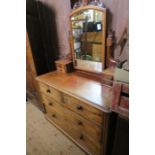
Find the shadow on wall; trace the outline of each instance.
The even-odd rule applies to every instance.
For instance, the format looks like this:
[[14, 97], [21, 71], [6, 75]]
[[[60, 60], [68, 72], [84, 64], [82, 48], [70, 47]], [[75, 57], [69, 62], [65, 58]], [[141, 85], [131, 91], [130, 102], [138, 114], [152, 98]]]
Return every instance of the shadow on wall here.
[[33, 56], [37, 72], [38, 75], [43, 74], [52, 70], [55, 70], [55, 66], [54, 61], [57, 59], [60, 52], [59, 51], [58, 45], [59, 45], [58, 39], [56, 22], [54, 9], [39, 1], [31, 0], [27, 0], [26, 3], [26, 24], [27, 30], [29, 37]]

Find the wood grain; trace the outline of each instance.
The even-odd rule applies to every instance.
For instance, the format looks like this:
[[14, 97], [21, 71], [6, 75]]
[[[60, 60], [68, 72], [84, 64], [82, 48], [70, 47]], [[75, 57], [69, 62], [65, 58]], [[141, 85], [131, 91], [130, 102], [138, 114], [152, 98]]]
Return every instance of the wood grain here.
[[104, 86], [101, 82], [96, 81], [92, 79], [85, 78], [80, 76], [75, 72], [68, 74], [60, 72], [54, 71], [55, 72], [48, 73], [37, 77], [38, 82], [43, 103], [45, 105], [46, 113], [46, 118], [57, 127], [70, 138], [78, 145], [88, 153], [94, 155], [106, 155], [107, 143], [108, 132], [109, 122], [109, 115], [111, 111], [105, 108], [110, 107], [111, 99], [111, 87]]
[[33, 57], [31, 48], [28, 35], [26, 32], [26, 89], [27, 97], [32, 99], [35, 100], [34, 104], [43, 111], [44, 111], [44, 108], [41, 102], [40, 101], [40, 94], [38, 92], [38, 84], [36, 80], [36, 76], [37, 76], [36, 70]]
[[37, 74], [36, 75], [35, 65], [33, 59], [32, 53], [29, 40], [28, 35], [26, 32], [26, 75], [27, 83], [26, 81], [27, 87], [27, 91], [28, 91], [33, 94], [34, 93], [36, 92], [35, 83], [35, 78]]
[[129, 85], [125, 83], [120, 82], [116, 82], [115, 80], [113, 87], [113, 95], [112, 104], [111, 108], [113, 112], [114, 111], [124, 117], [129, 118]]
[[47, 85], [43, 83], [39, 82], [39, 85], [38, 83], [40, 91], [50, 97], [54, 98], [56, 101], [61, 102], [61, 95], [60, 90], [59, 92], [56, 88], [55, 90], [54, 88]]
[[79, 99], [85, 103], [94, 107], [105, 112], [110, 112], [111, 96], [112, 95], [111, 93], [112, 89], [110, 87], [102, 85], [102, 83], [97, 81], [96, 81], [86, 78], [76, 75], [76, 73], [72, 72], [74, 73], [67, 74], [54, 71], [37, 77], [37, 80], [51, 87], [57, 89], [55, 90], [60, 91], [73, 97], [77, 99]]
[[102, 125], [103, 121], [104, 114], [103, 113], [103, 112], [89, 105], [84, 102], [83, 102], [80, 100], [78, 100], [68, 95], [64, 94], [63, 95], [63, 101], [62, 103], [64, 107], [65, 105], [65, 107], [70, 109], [84, 117], [91, 121], [92, 121], [97, 124], [100, 125]]
[[94, 125], [94, 123], [89, 120], [86, 119], [79, 115], [75, 113], [69, 109], [65, 107], [64, 107], [53, 99], [48, 97], [44, 95], [43, 96], [43, 103], [45, 103], [45, 105], [49, 108], [47, 109], [52, 109], [59, 112], [60, 111], [62, 115], [63, 112], [63, 118], [66, 118], [67, 122], [68, 120], [67, 124], [76, 126], [77, 130], [82, 130], [91, 137], [91, 139], [95, 140], [98, 144], [99, 143], [101, 142], [101, 132], [102, 126]]
[[[58, 108], [54, 108], [52, 107], [46, 106], [47, 112], [47, 116], [58, 125], [78, 142], [77, 144], [78, 144], [82, 145], [85, 149], [86, 150], [87, 150], [95, 155], [96, 155], [100, 154], [101, 150], [101, 146], [99, 142], [99, 139], [96, 139], [94, 134], [92, 133], [101, 133], [101, 129], [100, 129], [96, 127], [92, 124], [80, 117], [74, 113], [67, 109], [60, 106], [58, 110]], [[79, 125], [77, 125], [77, 121], [79, 121], [83, 122], [83, 127]], [[91, 125], [93, 125], [94, 129], [92, 129]], [[98, 137], [99, 138], [101, 135]]]

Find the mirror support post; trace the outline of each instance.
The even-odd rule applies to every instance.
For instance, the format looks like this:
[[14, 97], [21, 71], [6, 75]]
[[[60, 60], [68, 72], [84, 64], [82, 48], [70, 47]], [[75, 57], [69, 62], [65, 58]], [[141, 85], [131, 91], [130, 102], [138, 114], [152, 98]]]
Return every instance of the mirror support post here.
[[106, 53], [106, 68], [110, 67], [111, 66], [116, 66], [118, 62], [118, 61], [113, 58], [112, 48], [113, 44], [113, 38], [112, 34], [109, 34], [106, 41], [107, 48]]

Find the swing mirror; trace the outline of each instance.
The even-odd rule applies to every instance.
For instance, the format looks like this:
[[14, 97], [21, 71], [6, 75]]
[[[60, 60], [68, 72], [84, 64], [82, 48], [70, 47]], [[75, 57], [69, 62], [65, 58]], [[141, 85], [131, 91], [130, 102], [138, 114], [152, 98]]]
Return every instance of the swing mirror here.
[[91, 72], [102, 72], [104, 68], [105, 64], [105, 43], [106, 23], [106, 9], [95, 6], [85, 6], [77, 9], [72, 12], [70, 16], [71, 34], [71, 47], [73, 59], [74, 66], [76, 69], [85, 70]]

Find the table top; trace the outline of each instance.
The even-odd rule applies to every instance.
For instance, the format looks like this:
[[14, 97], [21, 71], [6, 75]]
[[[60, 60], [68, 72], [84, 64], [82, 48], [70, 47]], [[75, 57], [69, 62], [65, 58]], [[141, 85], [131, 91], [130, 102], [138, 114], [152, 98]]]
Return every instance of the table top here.
[[108, 86], [102, 84], [101, 82], [90, 79], [79, 75], [75, 72], [69, 73], [65, 73], [54, 71], [52, 72], [50, 72], [37, 77], [37, 80], [46, 84], [54, 88], [70, 95], [78, 99], [82, 100], [87, 103], [103, 111], [108, 113], [112, 111], [110, 109], [112, 97], [112, 88]]

